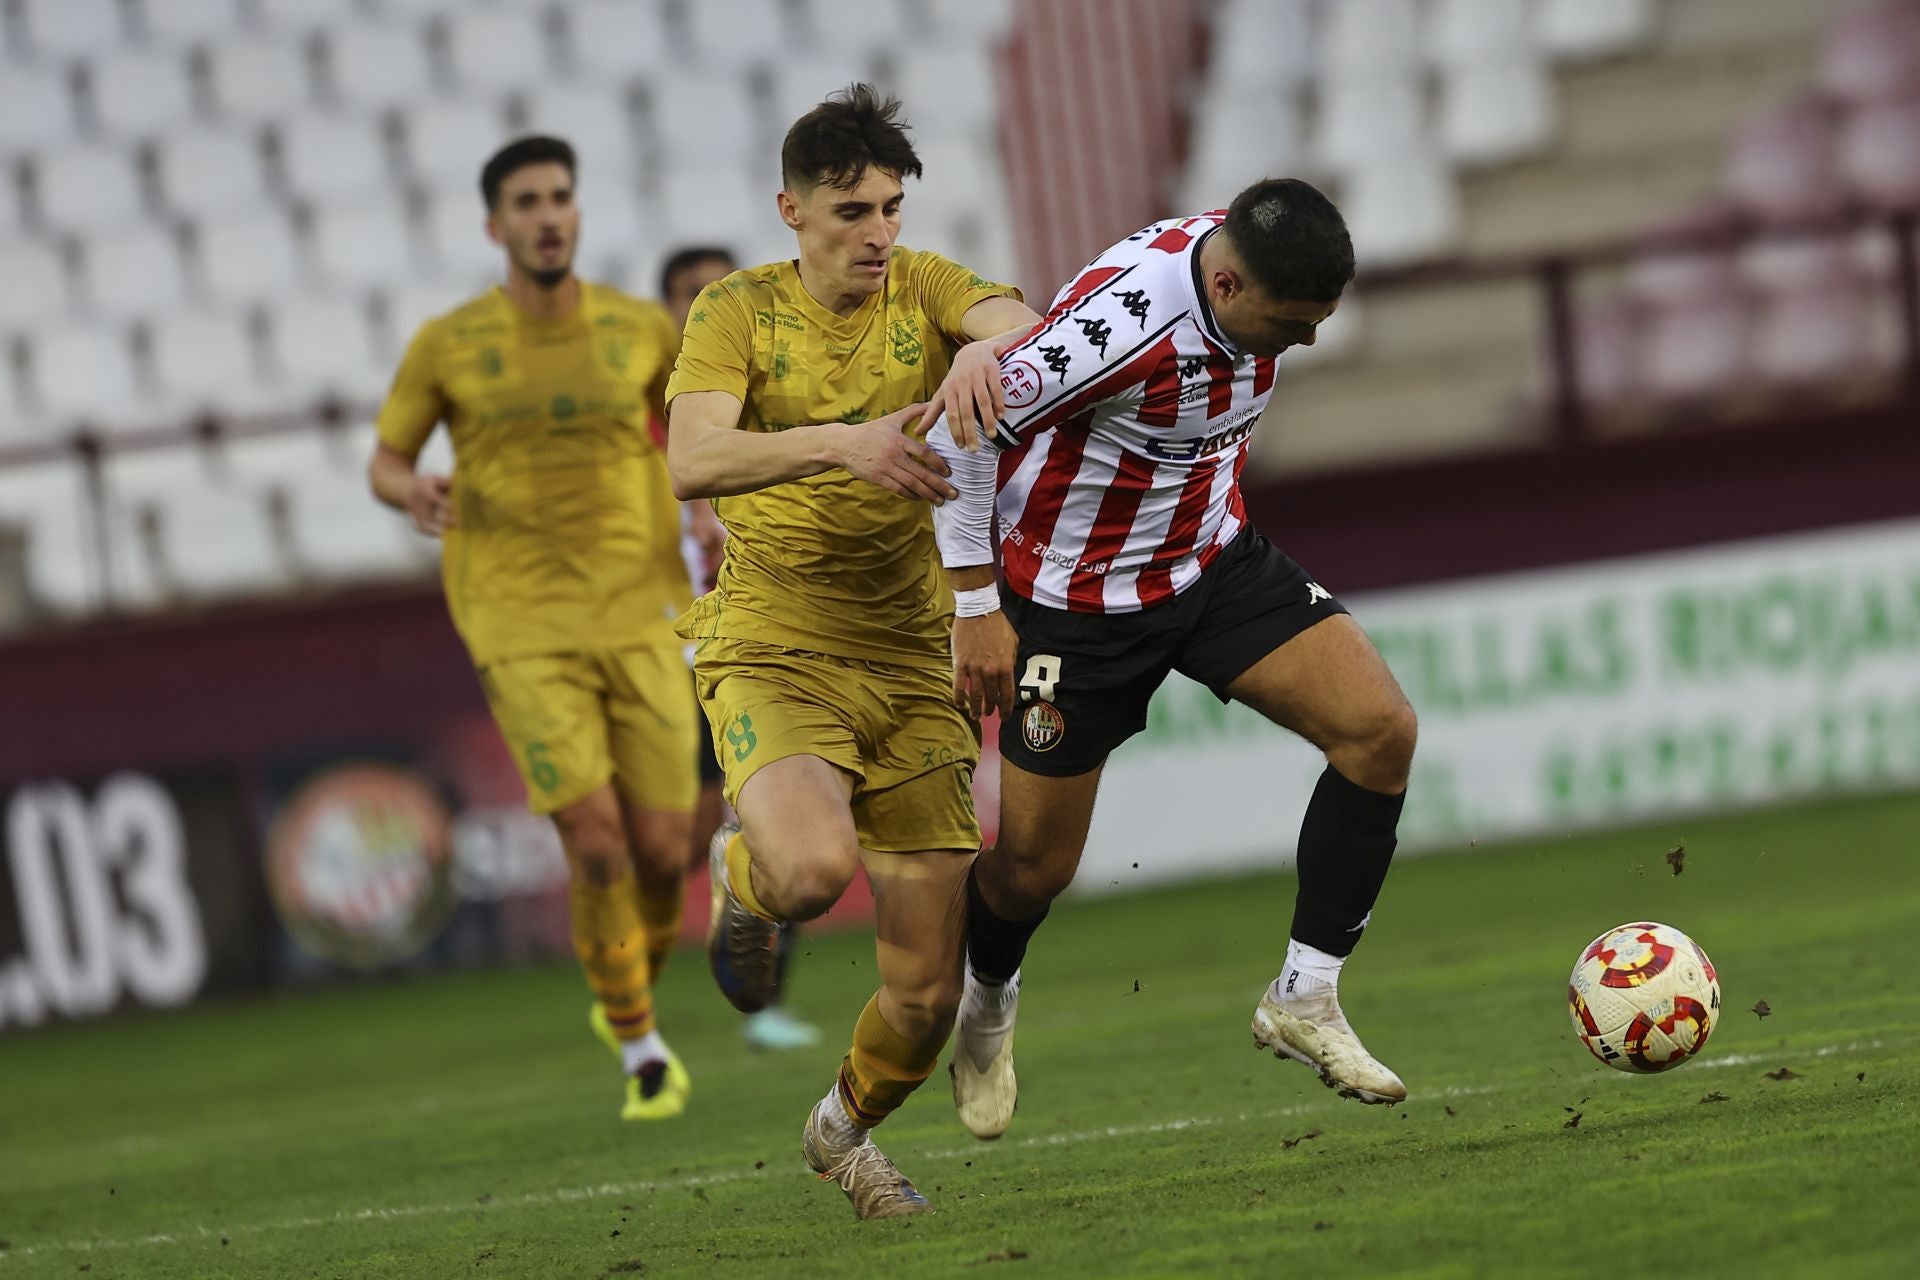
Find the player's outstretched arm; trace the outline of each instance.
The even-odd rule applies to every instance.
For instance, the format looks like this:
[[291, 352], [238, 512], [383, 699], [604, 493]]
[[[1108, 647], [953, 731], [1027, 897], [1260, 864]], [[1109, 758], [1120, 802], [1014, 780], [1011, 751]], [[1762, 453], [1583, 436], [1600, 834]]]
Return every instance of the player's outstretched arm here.
[[383, 442], [377, 444], [369, 466], [369, 481], [374, 496], [383, 503], [408, 515], [418, 531], [429, 536], [438, 536], [458, 523], [451, 497], [451, 479], [443, 475], [421, 473], [416, 470], [416, 459]]
[[961, 326], [966, 335], [973, 340], [958, 350], [947, 374], [929, 404], [919, 428], [923, 436], [941, 414], [945, 413], [957, 445], [970, 452], [978, 449], [985, 434], [1005, 413], [1000, 356], [1030, 333], [1042, 318], [1017, 298], [995, 297], [974, 304], [962, 317]]
[[682, 392], [670, 405], [667, 460], [675, 497], [682, 500], [743, 494], [839, 467], [902, 496], [940, 503], [956, 495], [944, 478], [947, 467], [927, 444], [908, 435], [905, 428], [922, 414], [925, 406], [917, 403], [865, 424], [834, 423], [799, 426], [776, 432], [747, 432], [738, 429], [742, 401], [729, 392]]

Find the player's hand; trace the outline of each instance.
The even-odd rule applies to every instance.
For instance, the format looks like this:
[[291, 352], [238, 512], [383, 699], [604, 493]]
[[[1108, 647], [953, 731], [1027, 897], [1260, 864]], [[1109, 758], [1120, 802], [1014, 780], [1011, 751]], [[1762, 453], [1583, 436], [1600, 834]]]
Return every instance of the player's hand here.
[[957, 352], [947, 375], [929, 403], [915, 434], [923, 438], [944, 412], [955, 443], [968, 452], [976, 451], [993, 423], [997, 423], [1005, 412], [999, 359], [991, 339], [968, 343]]
[[701, 550], [709, 567], [717, 566], [723, 554], [728, 534], [727, 530], [718, 518], [709, 499], [693, 499], [688, 502], [688, 530]]
[[1019, 638], [1002, 610], [979, 616], [955, 619], [953, 631], [954, 697], [956, 705], [977, 721], [994, 709], [1010, 715], [1015, 709], [1014, 671]]
[[945, 479], [950, 469], [933, 448], [908, 432], [908, 427], [924, 412], [926, 404], [917, 403], [866, 424], [845, 424], [839, 444], [839, 464], [855, 476], [902, 496], [926, 500], [937, 506], [959, 495]]
[[415, 528], [424, 535], [437, 537], [458, 524], [451, 497], [451, 479], [445, 475], [418, 474], [414, 478], [408, 493], [406, 510]]

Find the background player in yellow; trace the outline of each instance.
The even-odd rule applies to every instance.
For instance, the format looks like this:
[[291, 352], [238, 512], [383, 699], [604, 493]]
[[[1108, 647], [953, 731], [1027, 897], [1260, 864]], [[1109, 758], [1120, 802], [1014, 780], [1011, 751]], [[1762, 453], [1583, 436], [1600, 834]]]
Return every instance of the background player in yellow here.
[[[572, 939], [594, 994], [593, 1029], [620, 1055], [627, 1078], [626, 1120], [678, 1115], [690, 1090], [686, 1072], [655, 1028], [651, 983], [678, 934], [687, 843], [697, 787], [693, 755], [699, 732], [673, 620], [692, 596], [678, 547], [680, 516], [648, 420], [659, 411], [678, 337], [662, 307], [577, 278], [571, 266], [579, 229], [573, 151], [559, 139], [533, 137], [511, 142], [488, 161], [480, 175], [488, 235], [506, 251], [506, 283], [427, 323], [413, 338], [381, 413], [370, 476], [375, 496], [443, 540], [443, 578], [450, 611], [474, 662], [491, 709], [526, 782], [531, 808], [554, 818], [569, 862]], [[452, 478], [417, 473], [416, 456], [436, 425], [445, 421], [456, 453]]]
[[798, 237], [798, 258], [737, 272], [705, 290], [690, 313], [669, 394], [671, 472], [678, 497], [713, 496], [730, 538], [716, 588], [689, 611], [681, 632], [698, 642], [696, 675], [744, 834], [724, 829], [715, 841], [709, 951], [719, 985], [738, 1006], [751, 1011], [775, 995], [780, 926], [825, 912], [864, 865], [874, 890], [880, 990], [861, 1014], [839, 1076], [807, 1121], [802, 1146], [810, 1167], [840, 1183], [861, 1218], [921, 1212], [928, 1204], [868, 1136], [930, 1074], [951, 1029], [961, 988], [966, 871], [980, 844], [969, 791], [979, 732], [955, 703], [951, 636], [955, 606], [935, 549], [928, 502], [952, 495], [937, 457], [910, 433], [931, 398], [989, 404], [998, 388], [997, 355], [1039, 320], [1016, 293], [936, 255], [898, 246], [904, 178], [922, 170], [891, 101], [858, 84], [800, 118], [784, 139], [779, 214]]
[[[671, 251], [662, 264], [660, 297], [679, 329], [684, 327], [692, 308], [706, 288], [738, 270], [739, 265], [730, 249], [714, 245], [687, 245]], [[696, 755], [701, 788], [694, 815], [689, 850], [690, 869], [706, 865], [711, 837], [729, 817], [723, 795], [724, 776], [703, 714], [698, 716], [702, 739]], [[684, 504], [682, 551], [696, 593], [710, 589], [724, 550], [725, 532], [707, 499], [694, 499]], [[749, 1047], [764, 1050], [798, 1050], [818, 1043], [820, 1029], [794, 1015], [785, 1005], [783, 988], [781, 1000], [744, 1015], [741, 1033]], [[792, 929], [781, 933], [783, 975], [789, 973], [797, 939]]]

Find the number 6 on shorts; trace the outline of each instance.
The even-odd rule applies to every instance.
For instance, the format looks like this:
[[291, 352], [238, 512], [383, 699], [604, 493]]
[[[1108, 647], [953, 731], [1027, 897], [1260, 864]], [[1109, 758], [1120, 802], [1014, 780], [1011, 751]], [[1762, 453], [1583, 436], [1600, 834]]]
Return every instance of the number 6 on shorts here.
[[1061, 673], [1061, 659], [1054, 655], [1037, 653], [1029, 656], [1019, 683], [1021, 702], [1033, 701], [1052, 702]]

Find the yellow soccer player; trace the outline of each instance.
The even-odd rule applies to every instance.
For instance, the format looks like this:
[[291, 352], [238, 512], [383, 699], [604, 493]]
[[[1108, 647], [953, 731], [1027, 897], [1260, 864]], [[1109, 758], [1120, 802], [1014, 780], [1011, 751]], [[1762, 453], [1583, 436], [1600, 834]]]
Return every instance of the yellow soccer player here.
[[798, 258], [737, 272], [705, 290], [690, 313], [669, 394], [669, 460], [678, 497], [714, 496], [731, 537], [716, 589], [696, 602], [680, 629], [697, 642], [696, 677], [744, 834], [726, 827], [715, 837], [709, 955], [723, 992], [749, 1013], [777, 994], [781, 928], [827, 911], [864, 865], [874, 892], [880, 990], [860, 1015], [838, 1078], [808, 1118], [802, 1143], [808, 1165], [843, 1188], [861, 1219], [919, 1212], [928, 1204], [868, 1136], [931, 1073], [951, 1029], [961, 988], [966, 874], [980, 841], [969, 791], [979, 732], [955, 703], [953, 654], [955, 604], [936, 552], [928, 502], [952, 495], [936, 455], [910, 433], [931, 398], [990, 406], [999, 389], [997, 355], [1038, 321], [1017, 294], [939, 256], [897, 246], [904, 178], [922, 171], [891, 101], [858, 84], [800, 118], [784, 139], [779, 213], [798, 238]]
[[[680, 517], [648, 419], [659, 411], [678, 338], [662, 307], [577, 278], [571, 268], [579, 228], [573, 151], [562, 140], [530, 136], [503, 147], [481, 171], [487, 234], [506, 251], [506, 283], [428, 323], [414, 336], [381, 413], [370, 477], [375, 496], [443, 540], [444, 584], [450, 610], [537, 813], [553, 816], [568, 862], [572, 938], [596, 1000], [590, 1015], [595, 1032], [620, 1055], [628, 1080], [623, 1119], [656, 1119], [680, 1114], [690, 1089], [687, 1073], [655, 1028], [651, 985], [679, 931], [686, 849], [697, 788], [694, 757], [699, 731], [673, 621], [693, 596], [678, 547]], [[436, 425], [446, 422], [457, 460], [452, 478], [418, 473], [416, 457]]]

